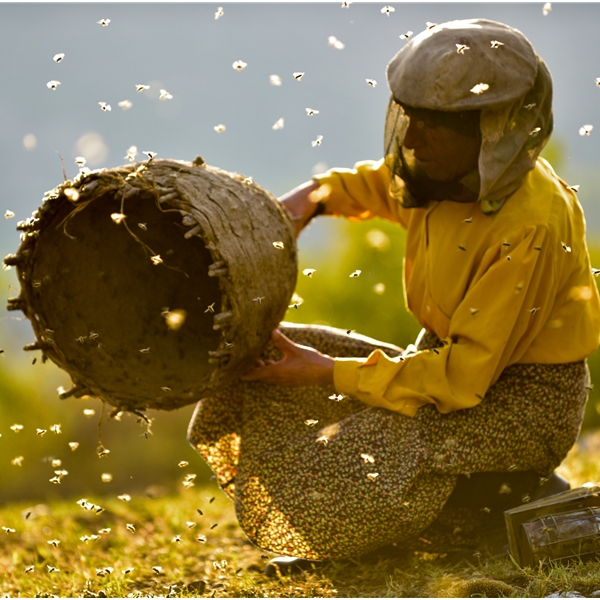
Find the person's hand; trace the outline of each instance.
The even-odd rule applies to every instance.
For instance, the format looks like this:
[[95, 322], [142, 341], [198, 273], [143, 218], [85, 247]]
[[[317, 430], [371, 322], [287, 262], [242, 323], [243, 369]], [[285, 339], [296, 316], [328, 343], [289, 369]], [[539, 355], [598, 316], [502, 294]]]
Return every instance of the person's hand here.
[[289, 386], [333, 384], [333, 371], [334, 359], [308, 347], [296, 344], [275, 328], [271, 335], [272, 343], [285, 355], [280, 361], [266, 360], [268, 361], [258, 360], [254, 369], [242, 377], [242, 381], [261, 381], [269, 384]]
[[286, 209], [294, 222], [295, 232], [296, 239], [300, 233], [314, 214], [318, 206], [314, 199], [314, 195], [310, 196], [320, 187], [318, 181], [311, 180], [295, 188], [278, 199]]

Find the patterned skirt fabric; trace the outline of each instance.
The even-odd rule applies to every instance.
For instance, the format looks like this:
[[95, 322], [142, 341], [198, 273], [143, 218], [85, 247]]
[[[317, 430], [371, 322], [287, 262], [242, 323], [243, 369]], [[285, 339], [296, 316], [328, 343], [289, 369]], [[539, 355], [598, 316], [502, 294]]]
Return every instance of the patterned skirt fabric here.
[[[506, 369], [477, 407], [441, 415], [432, 404], [421, 407], [414, 418], [367, 405], [352, 397], [337, 398], [333, 386], [280, 387], [256, 382], [237, 382], [199, 401], [190, 425], [187, 438], [212, 469], [220, 486], [234, 500], [239, 523], [252, 542], [262, 548], [280, 554], [318, 560], [355, 556], [389, 544], [409, 548], [444, 529], [459, 537], [460, 523], [477, 523], [468, 510], [444, 507], [460, 476], [486, 472], [534, 471], [543, 477], [556, 469], [577, 438], [588, 393], [589, 376], [585, 360], [577, 363], [554, 365], [514, 365]], [[333, 328], [282, 324], [280, 330], [293, 340], [333, 356], [366, 356], [378, 346], [391, 356], [402, 350]], [[436, 346], [435, 335], [419, 336], [419, 349]], [[264, 357], [279, 359], [278, 351], [269, 346]]]

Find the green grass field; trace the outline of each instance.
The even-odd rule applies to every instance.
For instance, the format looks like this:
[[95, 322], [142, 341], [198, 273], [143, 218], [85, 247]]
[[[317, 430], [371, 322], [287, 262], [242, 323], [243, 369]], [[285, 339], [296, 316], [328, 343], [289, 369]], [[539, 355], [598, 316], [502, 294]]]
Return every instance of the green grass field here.
[[[572, 563], [568, 565], [542, 564], [535, 568], [520, 568], [509, 558], [497, 558], [476, 554], [453, 560], [443, 554], [423, 553], [374, 554], [353, 560], [335, 561], [309, 573], [270, 579], [262, 573], [268, 554], [250, 544], [237, 524], [232, 503], [216, 487], [182, 486], [179, 496], [115, 498], [100, 497], [76, 498], [38, 505], [12, 504], [0, 510], [0, 593], [5, 597], [545, 597], [553, 593], [578, 593], [587, 596], [600, 589], [600, 565], [597, 561]], [[597, 458], [600, 448], [600, 432], [585, 434], [559, 469], [575, 485], [600, 480], [600, 467]]]

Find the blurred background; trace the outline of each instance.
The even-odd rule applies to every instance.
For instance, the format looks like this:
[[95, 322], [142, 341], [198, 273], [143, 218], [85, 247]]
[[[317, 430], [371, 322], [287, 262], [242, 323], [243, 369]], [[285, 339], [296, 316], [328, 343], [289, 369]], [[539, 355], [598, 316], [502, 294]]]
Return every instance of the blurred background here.
[[[554, 73], [555, 134], [544, 154], [568, 183], [580, 185], [579, 198], [586, 212], [592, 264], [600, 268], [600, 173], [600, 98], [597, 38], [600, 3], [488, 3], [392, 3], [349, 3], [326, 3], [62, 4], [0, 3], [0, 134], [0, 252], [15, 253], [20, 241], [14, 226], [40, 206], [43, 193], [63, 181], [61, 157], [68, 177], [76, 175], [75, 157], [84, 156], [90, 169], [124, 164], [128, 148], [156, 152], [158, 157], [189, 160], [200, 154], [208, 164], [246, 175], [277, 196], [332, 166], [351, 167], [356, 161], [381, 157], [383, 121], [389, 93], [385, 78], [385, 64], [406, 43], [400, 35], [424, 30], [426, 23], [476, 17], [502, 21], [523, 31]], [[34, 339], [29, 322], [20, 314], [5, 311], [6, 299], [19, 294], [15, 270], [0, 270], [0, 502], [98, 494], [164, 494], [180, 490], [185, 475], [195, 472], [199, 483], [211, 474], [185, 440], [193, 405], [174, 412], [153, 412], [152, 435], [130, 415], [108, 422], [98, 399], [58, 399], [57, 387], [70, 388], [70, 377], [50, 363], [40, 364], [39, 352], [24, 353], [22, 347]], [[296, 292], [304, 302], [285, 317], [296, 322], [331, 324], [403, 346], [413, 341], [419, 328], [404, 308], [401, 274], [404, 234], [397, 226], [378, 220], [357, 224], [323, 217], [312, 225], [299, 240], [300, 267], [317, 269], [311, 279], [300, 274]], [[600, 427], [600, 394], [593, 389], [583, 427]], [[600, 381], [600, 357], [598, 353], [590, 359], [593, 381]], [[111, 452], [99, 460], [96, 450], [100, 442]], [[583, 125], [596, 125], [589, 135], [579, 135]], [[69, 471], [56, 484], [56, 470]], [[356, 268], [363, 272], [359, 278], [347, 277]], [[232, 68], [235, 61], [247, 63], [242, 70]], [[150, 86], [137, 93], [136, 85]], [[322, 135], [321, 145], [311, 144]]]

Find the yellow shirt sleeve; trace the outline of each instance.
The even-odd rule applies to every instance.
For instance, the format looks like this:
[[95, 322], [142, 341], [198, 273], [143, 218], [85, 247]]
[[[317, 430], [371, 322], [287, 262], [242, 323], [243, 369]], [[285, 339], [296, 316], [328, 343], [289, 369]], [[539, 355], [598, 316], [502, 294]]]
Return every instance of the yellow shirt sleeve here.
[[498, 258], [472, 286], [450, 319], [449, 334], [440, 349], [420, 351], [403, 359], [390, 358], [378, 349], [366, 359], [338, 358], [334, 363], [334, 382], [338, 392], [356, 396], [366, 404], [386, 408], [412, 417], [422, 404], [433, 403], [441, 413], [473, 407], [481, 401], [490, 385], [497, 379], [509, 360], [514, 358], [522, 338], [534, 338], [552, 307], [546, 301], [555, 285], [550, 253], [543, 253], [534, 249], [545, 246], [546, 241], [546, 229], [530, 227], [519, 245], [511, 249], [510, 260], [500, 256], [497, 248], [490, 248], [488, 261]]
[[325, 214], [336, 216], [344, 216], [351, 220], [364, 220], [375, 217], [381, 217], [400, 224], [406, 228], [406, 217], [405, 210], [400, 205], [397, 200], [391, 197], [388, 192], [391, 174], [383, 159], [376, 161], [363, 161], [356, 163], [353, 169], [335, 169], [312, 178], [320, 183], [318, 199], [326, 205]]

